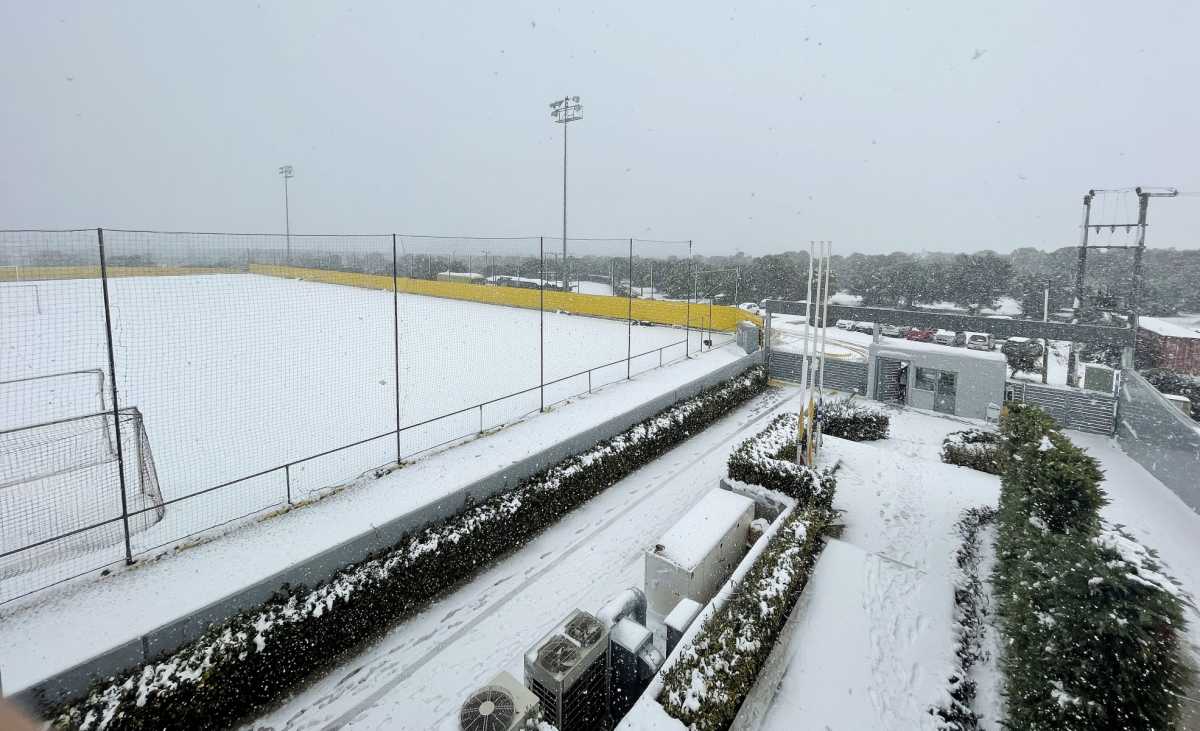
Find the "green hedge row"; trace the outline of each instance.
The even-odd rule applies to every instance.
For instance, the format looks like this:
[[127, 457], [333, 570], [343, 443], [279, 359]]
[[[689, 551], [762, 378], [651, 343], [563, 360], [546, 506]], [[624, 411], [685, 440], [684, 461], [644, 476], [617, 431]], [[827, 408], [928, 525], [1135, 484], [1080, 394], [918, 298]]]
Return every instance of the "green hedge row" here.
[[[689, 644], [681, 649], [677, 661], [665, 672], [662, 691], [657, 699], [666, 712], [694, 731], [720, 731], [729, 727], [754, 683], [797, 599], [807, 583], [824, 543], [823, 535], [834, 522], [834, 511], [825, 505], [816, 503], [804, 508], [798, 507], [784, 522], [744, 576], [736, 593], [705, 622]], [[823, 487], [824, 492], [833, 493], [834, 485], [831, 475]]]
[[984, 644], [989, 601], [980, 573], [981, 529], [995, 520], [996, 512], [991, 506], [967, 509], [956, 526], [963, 542], [956, 553], [957, 576], [955, 580], [954, 597], [955, 604], [954, 621], [958, 637], [956, 650], [957, 666], [949, 679], [949, 702], [930, 711], [940, 720], [939, 727], [948, 731], [978, 731], [980, 717], [973, 708], [977, 687], [970, 670], [978, 663], [986, 659]]
[[316, 588], [292, 587], [263, 605], [215, 627], [190, 645], [125, 675], [98, 684], [84, 700], [51, 713], [55, 727], [89, 729], [225, 729], [265, 709], [306, 680], [416, 611], [432, 598], [463, 583], [496, 558], [525, 543], [574, 508], [710, 424], [766, 387], [765, 371], [758, 367], [666, 410], [618, 435], [525, 481], [515, 489], [465, 508], [459, 514], [402, 539], [388, 551], [349, 567]]
[[785, 413], [775, 417], [764, 430], [738, 445], [731, 453], [727, 463], [728, 475], [731, 479], [762, 486], [796, 499], [800, 505], [807, 505], [814, 500], [828, 507], [832, 503], [833, 482], [828, 473], [795, 464], [797, 429], [798, 420], [796, 413]]
[[1162, 571], [1155, 555], [1120, 530], [1109, 526], [1098, 516], [1105, 499], [1099, 484], [1102, 475], [1095, 460], [1062, 436], [1046, 413], [1024, 404], [1009, 404], [1002, 421], [1004, 471], [998, 523], [997, 560], [993, 581], [1004, 642], [1003, 661], [1007, 727], [1025, 729], [1172, 729], [1179, 714], [1180, 695], [1191, 680], [1180, 657], [1183, 625], [1180, 590]]
[[948, 434], [943, 441], [941, 453], [941, 460], [946, 463], [965, 467], [996, 475], [1002, 474], [1001, 437], [993, 432], [977, 429], [969, 429]]
[[890, 427], [890, 418], [884, 411], [846, 398], [828, 400], [821, 403], [817, 416], [822, 434], [854, 441], [872, 441], [886, 438]]

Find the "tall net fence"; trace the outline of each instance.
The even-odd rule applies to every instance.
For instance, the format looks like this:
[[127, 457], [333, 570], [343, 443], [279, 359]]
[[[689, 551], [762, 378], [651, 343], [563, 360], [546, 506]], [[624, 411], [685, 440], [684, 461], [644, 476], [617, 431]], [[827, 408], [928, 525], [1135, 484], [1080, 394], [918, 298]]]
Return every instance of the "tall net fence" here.
[[689, 243], [619, 239], [478, 238], [405, 236], [299, 236], [80, 230], [0, 232], [0, 603], [95, 569], [134, 558], [216, 527], [234, 524], [382, 473], [398, 463], [524, 418], [569, 399], [714, 347], [712, 333], [730, 333], [743, 314], [714, 298], [695, 295], [702, 278], [691, 263]]

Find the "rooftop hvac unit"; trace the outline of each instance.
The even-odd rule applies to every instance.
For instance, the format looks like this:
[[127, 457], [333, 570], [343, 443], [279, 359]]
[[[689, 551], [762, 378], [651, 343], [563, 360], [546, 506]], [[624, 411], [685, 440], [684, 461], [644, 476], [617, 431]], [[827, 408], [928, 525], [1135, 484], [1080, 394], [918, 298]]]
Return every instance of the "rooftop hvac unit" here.
[[538, 717], [538, 698], [507, 672], [500, 672], [487, 685], [477, 690], [462, 704], [459, 714], [459, 730], [464, 731], [514, 731], [525, 728], [526, 721]]
[[651, 631], [628, 618], [623, 618], [614, 625], [609, 637], [609, 682], [608, 691], [610, 716], [615, 723], [625, 716], [645, 690], [661, 662], [661, 655], [657, 655], [658, 663], [652, 657], [642, 658], [643, 652], [654, 651]]
[[525, 681], [540, 702], [544, 720], [554, 725], [561, 731], [577, 731], [599, 728], [606, 714], [606, 676], [608, 643], [608, 630], [592, 615], [577, 609], [526, 653], [524, 659]]

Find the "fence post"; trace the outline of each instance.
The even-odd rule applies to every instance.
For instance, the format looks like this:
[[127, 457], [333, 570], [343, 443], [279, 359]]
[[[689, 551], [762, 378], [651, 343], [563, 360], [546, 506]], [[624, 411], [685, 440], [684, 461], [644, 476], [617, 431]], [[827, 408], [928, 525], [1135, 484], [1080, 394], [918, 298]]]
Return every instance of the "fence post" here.
[[632, 285], [633, 243], [633, 239], [629, 238], [629, 245], [627, 296], [627, 380], [631, 379], [631, 337], [632, 315]]
[[692, 241], [688, 240], [688, 267], [687, 274], [689, 291], [687, 297], [687, 301], [685, 319], [685, 359], [690, 357], [690, 309], [692, 294], [692, 290], [694, 286], [692, 254]]
[[288, 506], [292, 505], [291, 487], [290, 478], [290, 464], [285, 464], [284, 468], [285, 470], [285, 481], [286, 499]]
[[115, 430], [119, 483], [121, 494], [121, 505], [126, 565], [133, 564], [131, 546], [128, 506], [123, 449], [121, 431], [112, 329], [111, 311], [109, 295], [106, 259], [104, 245], [103, 228], [97, 228], [97, 236], [106, 330], [107, 355], [109, 366], [112, 407]]
[[544, 259], [544, 237], [539, 237], [539, 384], [540, 404], [539, 411], [544, 412], [545, 408], [544, 395], [545, 380], [544, 375], [544, 288], [545, 282]]
[[479, 406], [479, 434], [483, 434], [484, 430], [483, 425], [483, 405], [482, 402]]
[[393, 289], [393, 328], [394, 350], [394, 393], [396, 437], [396, 461], [398, 465], [401, 460], [401, 429], [399, 379], [400, 371], [398, 345], [398, 289], [397, 266], [397, 239], [396, 234], [392, 233], [392, 267]]

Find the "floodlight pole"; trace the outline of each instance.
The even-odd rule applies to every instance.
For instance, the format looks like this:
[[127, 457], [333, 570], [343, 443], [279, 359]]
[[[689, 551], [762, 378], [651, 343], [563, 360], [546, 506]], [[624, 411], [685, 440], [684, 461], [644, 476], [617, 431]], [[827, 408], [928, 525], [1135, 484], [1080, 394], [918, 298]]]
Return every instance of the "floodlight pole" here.
[[552, 118], [554, 122], [563, 125], [563, 201], [562, 227], [562, 275], [564, 291], [569, 291], [569, 280], [567, 276], [567, 229], [568, 131], [569, 123], [582, 119], [582, 106], [579, 102], [579, 96], [565, 96], [561, 99], [555, 101], [550, 104]]
[[285, 196], [285, 224], [286, 246], [286, 261], [289, 266], [291, 265], [290, 224], [290, 210], [288, 196], [288, 179], [294, 177], [293, 165], [282, 165], [278, 170], [283, 179]]

